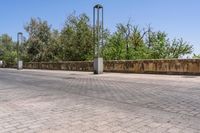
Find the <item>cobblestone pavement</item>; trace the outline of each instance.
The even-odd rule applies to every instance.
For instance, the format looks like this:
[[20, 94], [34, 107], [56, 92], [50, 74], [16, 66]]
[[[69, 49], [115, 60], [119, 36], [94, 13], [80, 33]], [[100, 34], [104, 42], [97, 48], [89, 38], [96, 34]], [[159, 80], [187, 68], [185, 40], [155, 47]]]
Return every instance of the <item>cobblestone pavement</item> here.
[[30, 133], [34, 132], [39, 133], [121, 133], [200, 133], [200, 77], [190, 76], [178, 76], [131, 74], [116, 74], [106, 73], [99, 76], [86, 72], [68, 72], [56, 71], [26, 70], [20, 71], [9, 69], [0, 69], [0, 133]]

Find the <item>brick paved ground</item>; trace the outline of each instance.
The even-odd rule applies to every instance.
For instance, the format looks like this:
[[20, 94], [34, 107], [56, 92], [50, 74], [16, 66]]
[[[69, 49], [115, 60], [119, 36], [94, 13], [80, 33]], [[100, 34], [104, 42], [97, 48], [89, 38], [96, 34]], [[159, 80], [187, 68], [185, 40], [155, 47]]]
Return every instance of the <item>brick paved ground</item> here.
[[0, 133], [15, 133], [19, 132], [30, 133], [35, 132], [54, 133], [141, 133], [200, 133], [200, 77], [186, 76], [145, 75], [131, 74], [113, 74], [107, 73], [100, 76], [95, 76], [91, 73], [51, 71], [45, 71], [27, 70], [19, 71], [8, 69], [0, 69]]

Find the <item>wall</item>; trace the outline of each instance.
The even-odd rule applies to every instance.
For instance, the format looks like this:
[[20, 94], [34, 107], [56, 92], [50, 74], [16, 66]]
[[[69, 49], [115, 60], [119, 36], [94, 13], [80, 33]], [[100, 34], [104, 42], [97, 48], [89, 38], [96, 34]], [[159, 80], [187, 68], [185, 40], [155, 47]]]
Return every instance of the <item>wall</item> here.
[[36, 62], [24, 63], [24, 66], [22, 66], [26, 69], [40, 69], [55, 70], [63, 70], [78, 71], [93, 71], [93, 62], [89, 62], [88, 60], [88, 62], [78, 61], [69, 61], [65, 62], [54, 63], [40, 62]]
[[[183, 74], [200, 75], [200, 59], [175, 59], [173, 60], [147, 60], [127, 61], [104, 61], [104, 71], [107, 72], [113, 72], [132, 73], [145, 73], [164, 74]], [[32, 63], [26, 63], [24, 64], [24, 68], [29, 69], [40, 69], [59, 70], [82, 71], [93, 71], [93, 62], [84, 62], [78, 61], [72, 62], [74, 61], [70, 62], [50, 63], [36, 63], [38, 62]]]
[[135, 73], [145, 73], [164, 74], [187, 74], [200, 75], [200, 59], [179, 59], [175, 59], [173, 60], [147, 60], [129, 61], [108, 61], [104, 63], [104, 71], [111, 72], [118, 72]]

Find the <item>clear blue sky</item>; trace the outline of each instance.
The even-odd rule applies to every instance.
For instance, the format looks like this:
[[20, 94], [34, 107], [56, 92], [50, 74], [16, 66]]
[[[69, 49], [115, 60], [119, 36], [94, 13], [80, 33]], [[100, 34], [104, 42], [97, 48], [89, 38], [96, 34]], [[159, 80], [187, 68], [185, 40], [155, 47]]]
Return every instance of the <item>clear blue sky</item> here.
[[177, 37], [178, 38], [180, 37], [194, 45], [194, 52], [200, 54], [200, 0], [1, 0], [0, 7], [1, 18], [0, 19], [0, 34], [7, 33], [12, 36], [15, 41], [16, 39], [16, 35], [19, 30], [24, 32], [23, 27], [30, 19], [32, 17], [39, 17], [45, 20], [48, 20], [49, 24], [51, 24], [53, 28], [61, 29], [67, 16], [75, 10], [77, 14], [82, 13], [87, 13], [92, 19], [92, 8], [95, 4], [100, 3], [104, 6], [105, 10], [105, 26], [112, 31], [114, 31], [116, 24], [121, 22], [126, 23], [131, 17], [131, 21], [135, 24], [137, 24], [142, 27], [150, 24], [156, 30], [161, 30], [167, 32], [171, 38]]

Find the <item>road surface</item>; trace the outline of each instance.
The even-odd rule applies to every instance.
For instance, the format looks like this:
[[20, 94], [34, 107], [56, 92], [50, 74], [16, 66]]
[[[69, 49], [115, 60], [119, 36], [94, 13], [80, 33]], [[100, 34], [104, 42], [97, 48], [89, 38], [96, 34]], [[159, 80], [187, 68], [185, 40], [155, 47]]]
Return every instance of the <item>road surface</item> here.
[[98, 76], [87, 72], [48, 71], [42, 70], [25, 70], [19, 71], [12, 69], [0, 69], [0, 133], [15, 133], [19, 132], [29, 133], [33, 132], [40, 133], [93, 133], [200, 133], [200, 77], [194, 76], [178, 76], [156, 75], [134, 74], [127, 74], [107, 73]]

